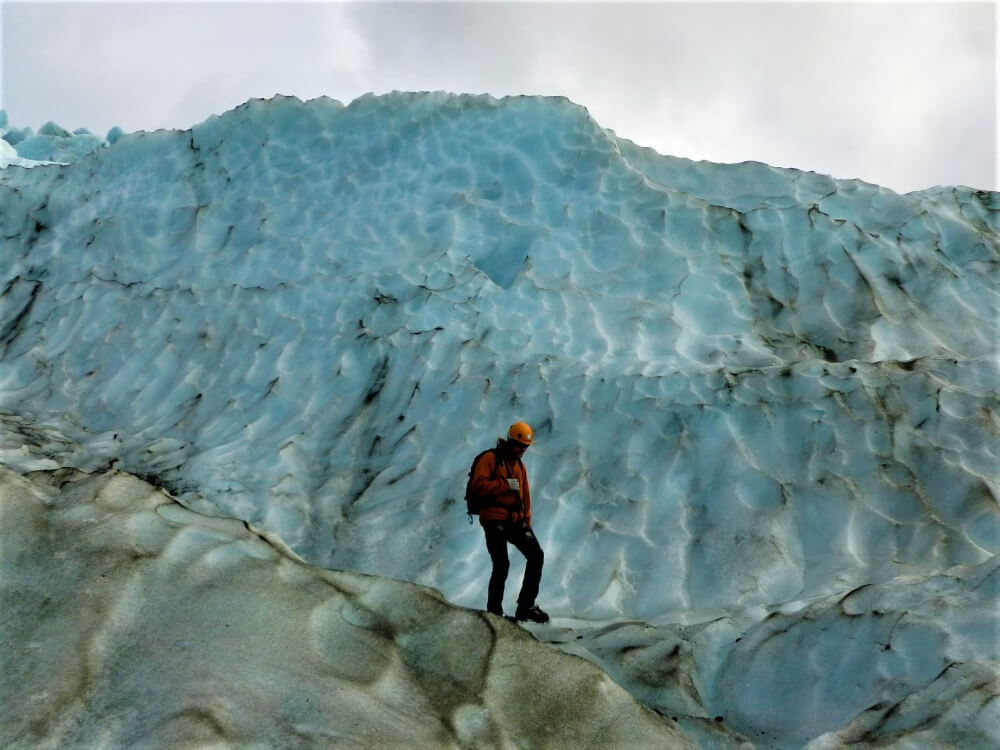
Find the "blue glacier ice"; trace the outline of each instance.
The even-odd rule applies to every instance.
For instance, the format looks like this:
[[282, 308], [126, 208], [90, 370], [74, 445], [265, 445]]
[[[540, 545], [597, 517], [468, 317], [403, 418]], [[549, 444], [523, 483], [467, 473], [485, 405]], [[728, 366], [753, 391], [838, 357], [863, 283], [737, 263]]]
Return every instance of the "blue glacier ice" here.
[[[462, 497], [469, 461], [517, 418], [533, 424], [538, 438], [526, 458], [546, 563], [540, 598], [555, 624], [536, 636], [598, 665], [636, 698], [702, 747], [839, 747], [853, 742], [987, 746], [999, 741], [997, 591], [1000, 521], [996, 401], [1000, 194], [947, 185], [904, 196], [872, 184], [754, 163], [721, 165], [666, 156], [614, 136], [568, 99], [396, 93], [353, 100], [256, 99], [186, 130], [95, 135], [51, 125], [29, 135], [3, 124], [0, 181], [0, 458], [12, 489], [33, 478], [41, 507], [58, 506], [60, 472], [131, 473], [171, 492], [193, 530], [234, 518], [281, 544], [279, 559], [317, 572], [332, 569], [407, 581], [437, 590], [454, 606], [482, 608], [489, 561], [478, 528], [467, 525]], [[481, 706], [448, 720], [459, 744], [489, 745], [506, 724]]]

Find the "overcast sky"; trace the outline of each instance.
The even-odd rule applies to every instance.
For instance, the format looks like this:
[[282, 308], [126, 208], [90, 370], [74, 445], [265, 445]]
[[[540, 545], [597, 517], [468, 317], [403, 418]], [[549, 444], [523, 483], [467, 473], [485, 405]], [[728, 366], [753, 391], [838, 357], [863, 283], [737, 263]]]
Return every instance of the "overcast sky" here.
[[563, 95], [586, 107], [597, 122], [622, 136], [666, 154], [723, 162], [753, 160], [875, 182], [902, 192], [948, 183], [997, 190], [997, 7], [993, 2], [961, 3], [672, 2], [646, 3], [235, 3], [64, 3], [0, 0], [2, 52], [0, 102], [13, 126], [37, 128], [50, 119], [69, 129], [86, 127], [103, 136], [114, 124], [126, 129], [185, 128], [252, 98], [284, 93], [305, 99], [326, 95], [346, 103], [367, 91], [442, 90], [467, 93]]

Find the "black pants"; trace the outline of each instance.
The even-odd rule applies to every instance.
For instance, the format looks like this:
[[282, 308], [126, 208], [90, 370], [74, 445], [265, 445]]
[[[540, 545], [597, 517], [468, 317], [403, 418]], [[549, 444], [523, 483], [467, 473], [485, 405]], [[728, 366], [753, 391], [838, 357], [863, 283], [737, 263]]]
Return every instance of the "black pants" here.
[[505, 585], [509, 567], [507, 543], [514, 545], [526, 558], [526, 566], [518, 603], [526, 607], [533, 606], [538, 593], [544, 558], [543, 552], [535, 536], [528, 525], [518, 523], [486, 521], [483, 524], [487, 548], [492, 560], [492, 572], [489, 583], [487, 609], [494, 612], [501, 612]]

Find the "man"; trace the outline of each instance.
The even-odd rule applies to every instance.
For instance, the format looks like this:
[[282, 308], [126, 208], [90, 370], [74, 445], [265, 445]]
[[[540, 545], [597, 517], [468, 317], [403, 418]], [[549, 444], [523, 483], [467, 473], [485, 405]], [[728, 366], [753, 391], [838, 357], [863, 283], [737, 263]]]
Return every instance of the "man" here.
[[487, 548], [492, 559], [492, 570], [488, 592], [488, 611], [503, 616], [502, 604], [509, 563], [507, 543], [514, 545], [526, 558], [526, 567], [515, 615], [517, 621], [529, 620], [541, 623], [547, 622], [550, 617], [535, 604], [540, 582], [544, 557], [543, 552], [531, 528], [531, 496], [527, 475], [521, 458], [533, 441], [533, 430], [525, 422], [517, 422], [510, 426], [506, 440], [498, 439], [497, 448], [481, 455], [472, 468], [471, 486], [476, 494], [487, 498], [486, 506], [479, 511], [480, 523], [484, 530]]

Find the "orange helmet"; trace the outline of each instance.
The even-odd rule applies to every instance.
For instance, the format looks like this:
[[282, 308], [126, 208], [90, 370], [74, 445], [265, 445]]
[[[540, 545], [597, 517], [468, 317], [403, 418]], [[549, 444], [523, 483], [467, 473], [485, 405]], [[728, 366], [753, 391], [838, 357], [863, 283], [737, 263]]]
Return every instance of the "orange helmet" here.
[[507, 436], [509, 440], [515, 441], [527, 446], [531, 445], [533, 441], [533, 432], [531, 427], [524, 422], [516, 422], [510, 426]]

